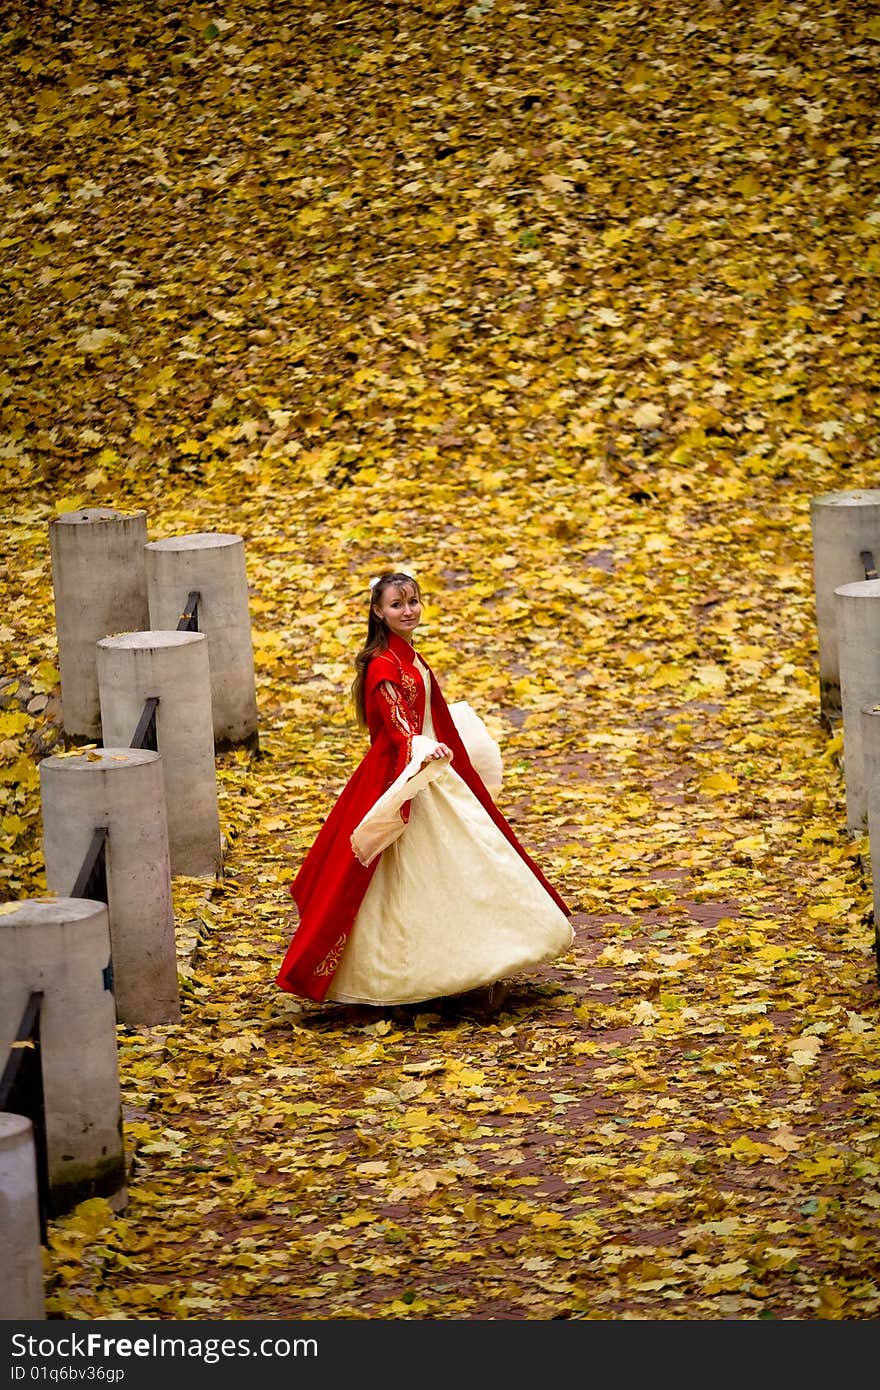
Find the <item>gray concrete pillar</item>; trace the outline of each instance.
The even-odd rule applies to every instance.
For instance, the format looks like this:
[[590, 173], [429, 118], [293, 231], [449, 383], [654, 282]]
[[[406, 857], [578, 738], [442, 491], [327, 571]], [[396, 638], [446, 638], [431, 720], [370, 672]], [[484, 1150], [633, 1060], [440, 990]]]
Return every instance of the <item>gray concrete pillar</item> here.
[[114, 992], [119, 1022], [133, 1026], [179, 1021], [180, 1015], [173, 905], [162, 758], [154, 751], [119, 747], [50, 756], [39, 763], [43, 827], [43, 849], [48, 889], [60, 894], [71, 894], [96, 826], [107, 826], [106, 861]]
[[171, 868], [172, 875], [217, 876], [222, 859], [207, 635], [203, 633], [166, 630], [125, 633], [106, 637], [98, 641], [97, 664], [104, 741], [109, 746], [129, 746], [147, 697], [158, 696], [156, 711], [157, 748], [162, 756]]
[[152, 629], [176, 629], [190, 592], [199, 592], [198, 629], [207, 635], [211, 678], [214, 740], [218, 750], [235, 746], [258, 747], [258, 723], [253, 651], [243, 537], [219, 533], [195, 533], [152, 541], [145, 547], [150, 623]]
[[834, 590], [843, 736], [843, 768], [846, 796], [847, 829], [856, 834], [864, 833], [867, 826], [867, 798], [862, 739], [862, 708], [880, 700], [880, 580], [864, 580], [840, 586]]
[[872, 884], [873, 918], [877, 975], [880, 980], [880, 691], [876, 702], [862, 707], [861, 713], [862, 744], [869, 844], [869, 856]]
[[0, 1320], [44, 1320], [45, 1311], [38, 1190], [33, 1130], [30, 1120], [17, 1114], [0, 1113], [0, 1248], [4, 1251], [0, 1264]]
[[127, 1200], [114, 997], [109, 986], [110, 936], [107, 908], [103, 903], [79, 898], [26, 899], [0, 914], [0, 1042], [6, 1045], [14, 1038], [32, 991], [41, 990], [40, 1035], [51, 1214], [58, 1216], [89, 1197], [104, 1196], [119, 1210]]
[[814, 590], [817, 625], [821, 711], [830, 722], [840, 718], [841, 710], [838, 646], [834, 592], [838, 586], [866, 580], [865, 568], [860, 558], [861, 551], [870, 551], [880, 568], [880, 489], [854, 489], [815, 496], [810, 503], [813, 553]]
[[63, 729], [72, 741], [98, 742], [101, 736], [95, 642], [110, 633], [148, 626], [148, 604], [144, 547], [147, 541], [146, 512], [124, 514], [112, 508], [92, 508], [60, 515], [48, 523], [61, 687]]

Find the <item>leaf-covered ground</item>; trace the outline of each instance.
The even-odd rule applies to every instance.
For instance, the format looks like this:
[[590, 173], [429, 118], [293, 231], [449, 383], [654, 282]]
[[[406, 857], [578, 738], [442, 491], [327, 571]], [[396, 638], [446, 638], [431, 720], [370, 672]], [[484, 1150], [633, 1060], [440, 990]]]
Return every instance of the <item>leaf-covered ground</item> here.
[[[222, 820], [229, 847], [222, 883], [174, 880], [185, 1010], [180, 1026], [119, 1032], [127, 1143], [134, 1165], [124, 1214], [94, 1201], [52, 1225], [45, 1278], [51, 1318], [868, 1319], [880, 1314], [880, 1058], [868, 843], [846, 834], [839, 742], [820, 722], [809, 500], [823, 491], [876, 485], [878, 204], [876, 85], [880, 22], [866, 3], [543, 4], [536, 0], [322, 5], [0, 4], [3, 302], [0, 420], [4, 526], [0, 756], [0, 892], [11, 902], [43, 890], [37, 761], [62, 742], [47, 523], [56, 512], [94, 504], [146, 511], [150, 535], [231, 530], [246, 537], [262, 749], [217, 758]], [[346, 701], [372, 574], [399, 562], [419, 574], [429, 604], [419, 643], [452, 698], [469, 698], [502, 741], [506, 774], [499, 804], [575, 911], [576, 945], [556, 966], [517, 980], [495, 1015], [476, 999], [372, 1011], [298, 1002], [273, 986], [294, 921], [286, 885], [363, 747]]]

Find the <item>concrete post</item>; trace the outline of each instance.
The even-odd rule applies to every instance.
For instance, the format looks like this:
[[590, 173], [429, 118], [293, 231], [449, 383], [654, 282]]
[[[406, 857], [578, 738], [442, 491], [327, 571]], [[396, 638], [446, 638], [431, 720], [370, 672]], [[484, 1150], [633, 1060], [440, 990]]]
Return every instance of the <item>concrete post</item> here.
[[867, 817], [867, 796], [862, 741], [862, 707], [880, 700], [880, 580], [864, 580], [837, 587], [834, 591], [843, 734], [843, 767], [846, 795], [847, 829], [856, 834], [865, 833]]
[[838, 586], [866, 580], [866, 571], [859, 554], [867, 549], [880, 567], [880, 489], [854, 489], [847, 491], [836, 491], [814, 497], [810, 503], [813, 550], [814, 586], [818, 641], [821, 712], [829, 723], [840, 718], [841, 710], [838, 646], [834, 592]]
[[180, 1011], [172, 891], [162, 759], [155, 751], [119, 747], [50, 756], [39, 763], [43, 826], [43, 847], [48, 889], [70, 895], [97, 826], [107, 826], [106, 864], [114, 991], [119, 1022], [133, 1026], [179, 1021]]
[[873, 898], [873, 920], [877, 976], [880, 981], [880, 691], [877, 691], [877, 702], [862, 707], [861, 716], [863, 762], [866, 792], [867, 822], [869, 841], [869, 853]]
[[4, 963], [0, 978], [0, 1043], [7, 1045], [14, 1037], [32, 991], [43, 990], [40, 1033], [51, 1215], [60, 1215], [87, 1198], [103, 1195], [117, 1210], [125, 1206], [127, 1195], [114, 999], [109, 986], [110, 937], [107, 908], [103, 903], [77, 898], [25, 900], [0, 914], [0, 954]]
[[212, 715], [211, 688], [207, 636], [201, 632], [167, 631], [134, 632], [105, 637], [98, 642], [97, 666], [104, 740], [110, 746], [129, 746], [148, 696], [159, 697], [156, 713], [157, 744], [163, 764], [171, 875], [215, 876], [221, 868], [221, 842]]
[[30, 1120], [21, 1115], [0, 1113], [0, 1246], [5, 1254], [0, 1266], [0, 1320], [44, 1320], [45, 1315], [39, 1207], [33, 1128]]
[[238, 746], [258, 749], [258, 725], [254, 665], [243, 537], [219, 533], [196, 533], [156, 540], [145, 547], [150, 624], [152, 629], [176, 629], [190, 592], [199, 592], [198, 628], [207, 635], [211, 678], [214, 740], [217, 750]]
[[95, 649], [96, 640], [114, 632], [148, 626], [148, 604], [144, 548], [147, 536], [145, 511], [125, 515], [112, 508], [94, 508], [62, 514], [49, 522], [49, 531], [61, 689], [63, 729], [73, 742], [100, 741], [101, 731]]

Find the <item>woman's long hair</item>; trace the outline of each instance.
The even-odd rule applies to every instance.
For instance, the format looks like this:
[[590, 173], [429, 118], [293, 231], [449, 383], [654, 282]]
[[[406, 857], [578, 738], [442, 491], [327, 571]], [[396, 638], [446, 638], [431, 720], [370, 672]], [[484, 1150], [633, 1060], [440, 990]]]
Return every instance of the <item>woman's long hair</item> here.
[[359, 726], [363, 729], [367, 728], [365, 693], [366, 670], [372, 657], [386, 650], [388, 645], [388, 630], [384, 622], [374, 611], [374, 605], [379, 604], [387, 587], [398, 586], [414, 590], [416, 597], [421, 599], [421, 592], [418, 583], [412, 576], [402, 572], [385, 572], [372, 582], [370, 593], [367, 637], [364, 645], [355, 658], [356, 675], [351, 688], [351, 692]]

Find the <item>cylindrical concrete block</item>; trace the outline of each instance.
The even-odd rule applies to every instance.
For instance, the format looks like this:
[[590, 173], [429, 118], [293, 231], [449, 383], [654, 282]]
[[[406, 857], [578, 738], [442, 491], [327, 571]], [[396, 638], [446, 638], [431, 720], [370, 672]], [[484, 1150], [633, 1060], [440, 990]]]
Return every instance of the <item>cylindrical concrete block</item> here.
[[171, 877], [162, 758], [157, 752], [120, 747], [51, 756], [39, 764], [43, 827], [43, 849], [48, 889], [70, 895], [97, 826], [107, 826], [106, 863], [114, 991], [119, 1022], [134, 1026], [179, 1021], [180, 1011]]
[[25, 1116], [0, 1112], [0, 1246], [5, 1254], [0, 1264], [0, 1320], [43, 1320], [45, 1316], [38, 1189], [32, 1124]]
[[877, 975], [880, 980], [880, 692], [876, 702], [862, 707], [861, 718], [863, 760], [865, 782], [870, 865], [872, 881], [873, 905], [873, 918]]
[[109, 986], [110, 936], [106, 905], [82, 898], [28, 899], [0, 915], [0, 1028], [5, 1046], [14, 1038], [32, 991], [44, 992], [39, 1019], [51, 1215], [60, 1215], [88, 1197], [104, 1196], [119, 1210], [127, 1199], [114, 998]]
[[862, 708], [880, 700], [880, 580], [864, 580], [840, 586], [834, 590], [843, 733], [843, 768], [846, 796], [847, 828], [854, 833], [864, 833], [867, 822], [867, 798], [862, 739]]
[[841, 711], [838, 642], [834, 593], [837, 587], [866, 580], [865, 568], [860, 558], [861, 551], [870, 551], [880, 568], [880, 489], [854, 489], [815, 496], [810, 503], [813, 555], [814, 587], [817, 624], [821, 711], [830, 719], [839, 718]]
[[258, 747], [258, 723], [253, 651], [243, 537], [219, 533], [195, 533], [157, 540], [145, 546], [150, 625], [152, 629], [176, 629], [190, 592], [199, 592], [198, 627], [207, 636], [211, 678], [214, 745], [219, 749], [237, 746]]
[[148, 602], [144, 548], [147, 536], [145, 511], [125, 515], [112, 508], [91, 508], [59, 515], [49, 523], [49, 532], [61, 689], [63, 730], [75, 741], [98, 741], [101, 737], [101, 730], [95, 647], [97, 640], [114, 632], [143, 628], [148, 625]]
[[166, 809], [172, 875], [213, 876], [219, 871], [222, 858], [207, 636], [202, 632], [159, 631], [132, 632], [104, 638], [98, 642], [97, 665], [104, 741], [110, 746], [129, 746], [148, 696], [159, 697], [156, 712], [157, 746], [163, 762]]

